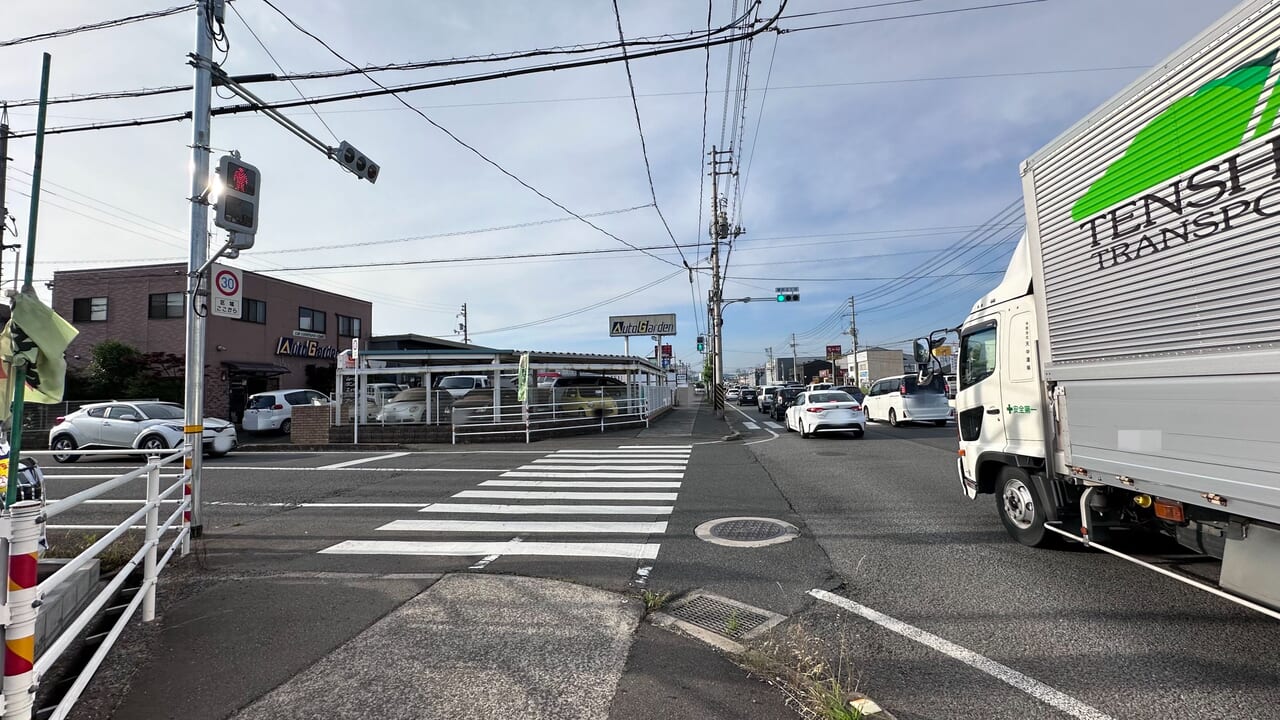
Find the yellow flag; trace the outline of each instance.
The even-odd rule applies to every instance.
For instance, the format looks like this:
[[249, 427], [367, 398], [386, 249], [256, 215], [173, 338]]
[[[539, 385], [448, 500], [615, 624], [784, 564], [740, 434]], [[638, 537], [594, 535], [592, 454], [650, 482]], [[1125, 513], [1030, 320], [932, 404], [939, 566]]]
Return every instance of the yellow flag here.
[[0, 371], [0, 418], [7, 419], [10, 414], [13, 389], [10, 378], [14, 362], [19, 359], [26, 362], [26, 388], [24, 396], [26, 402], [49, 404], [61, 402], [64, 390], [66, 366], [64, 352], [79, 332], [40, 300], [33, 291], [23, 291], [13, 297], [12, 318], [0, 335], [0, 359], [5, 365]]

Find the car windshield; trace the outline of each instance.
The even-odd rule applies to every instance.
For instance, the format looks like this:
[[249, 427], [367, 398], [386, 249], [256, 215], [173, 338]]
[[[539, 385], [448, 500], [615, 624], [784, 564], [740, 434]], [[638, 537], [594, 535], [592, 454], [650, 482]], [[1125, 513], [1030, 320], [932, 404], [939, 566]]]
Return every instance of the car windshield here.
[[137, 405], [138, 409], [149, 419], [164, 420], [179, 420], [184, 418], [184, 410], [179, 406], [160, 403], [145, 403]]
[[270, 395], [260, 395], [250, 397], [247, 405], [247, 409], [270, 409], [275, 403], [274, 397]]
[[819, 392], [809, 393], [809, 404], [841, 402], [852, 402], [853, 398], [849, 394], [842, 392]]
[[423, 402], [425, 399], [425, 388], [417, 387], [403, 390], [398, 393], [391, 398], [390, 402], [394, 403], [401, 402]]
[[447, 377], [440, 381], [438, 387], [441, 389], [470, 389], [474, 387], [475, 383], [474, 378], [466, 377]]
[[787, 400], [791, 400], [795, 398], [801, 391], [798, 389], [783, 389], [778, 391], [778, 395]]

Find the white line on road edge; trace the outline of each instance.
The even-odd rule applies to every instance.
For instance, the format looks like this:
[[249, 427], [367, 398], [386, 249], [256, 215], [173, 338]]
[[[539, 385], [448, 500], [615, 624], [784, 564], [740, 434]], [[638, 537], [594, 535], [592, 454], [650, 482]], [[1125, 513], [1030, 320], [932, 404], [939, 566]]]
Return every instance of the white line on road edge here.
[[498, 555], [541, 556], [641, 559], [656, 559], [660, 544], [654, 543], [572, 543], [538, 542], [434, 542], [349, 540], [319, 551], [323, 554], [390, 555], [447, 556], [479, 556]]
[[457, 493], [452, 497], [463, 498], [557, 500], [608, 500], [631, 501], [675, 501], [679, 493], [615, 492], [581, 492], [559, 491], [522, 491], [518, 490], [508, 491], [469, 490]]
[[552, 470], [593, 471], [625, 470], [630, 471], [659, 471], [666, 470], [671, 471], [682, 470], [684, 466], [680, 465], [629, 465], [625, 466], [603, 465], [524, 465], [516, 469], [521, 470], [543, 471]]
[[276, 502], [248, 502], [226, 501], [211, 501], [204, 504], [208, 505], [236, 507], [277, 507], [300, 508], [421, 508], [428, 503], [367, 502], [330, 502], [298, 503]]
[[[759, 440], [756, 440], [744, 443], [744, 445], [748, 445], [771, 441], [778, 438], [779, 434], [767, 427], [762, 428], [766, 432], [770, 433], [771, 437]], [[752, 421], [746, 413], [739, 408], [730, 405], [726, 405], [726, 408], [731, 408], [740, 414], [747, 423]]]
[[486, 514], [534, 515], [532, 514], [555, 515], [589, 514], [596, 515], [670, 515], [673, 511], [673, 506], [645, 505], [621, 505], [519, 504], [509, 505], [493, 504], [445, 503], [434, 503], [421, 509], [420, 512], [433, 513]]
[[562, 481], [538, 480], [489, 480], [479, 483], [480, 486], [498, 487], [553, 488], [660, 488], [673, 489], [681, 487], [681, 482], [675, 481], [619, 481], [615, 480], [589, 481], [568, 480]]
[[321, 470], [335, 470], [362, 464], [398, 458], [408, 455], [408, 452], [397, 452], [376, 456], [356, 459], [315, 468]]
[[654, 450], [689, 450], [693, 447], [690, 443], [683, 445], [627, 445], [617, 446], [621, 450], [639, 449]]
[[427, 532], [492, 532], [515, 533], [585, 533], [652, 534], [664, 534], [668, 522], [609, 522], [593, 521], [577, 522], [555, 521], [486, 521], [464, 520], [396, 520], [377, 528], [378, 531]]
[[1083, 720], [1113, 720], [1110, 716], [1068, 695], [993, 660], [908, 624], [878, 612], [846, 598], [820, 589], [812, 589], [809, 594], [818, 599], [838, 606], [878, 624], [885, 628], [940, 652], [952, 658], [986, 673], [1073, 717]]
[[564, 464], [587, 465], [605, 463], [612, 467], [623, 468], [634, 466], [655, 465], [661, 465], [676, 468], [682, 468], [687, 466], [687, 461], [683, 459], [656, 459], [652, 460], [638, 459], [584, 458], [574, 458], [556, 457], [554, 458], [542, 458], [531, 461], [535, 467], [540, 465], [547, 464], [566, 465]]
[[488, 469], [460, 468], [378, 468], [355, 467], [346, 468], [318, 467], [270, 466], [237, 466], [205, 465], [204, 471], [220, 471], [224, 470], [241, 471], [266, 471], [271, 472], [290, 471], [309, 472], [322, 471], [349, 470], [355, 472], [385, 472], [408, 473], [433, 473], [446, 472], [469, 473], [495, 473], [506, 472], [504, 468]]
[[683, 472], [594, 472], [520, 471], [505, 471], [501, 477], [522, 477], [569, 478], [658, 479], [683, 479]]
[[779, 430], [784, 429], [782, 425], [776, 422], [769, 420], [771, 421], [764, 421], [764, 425], [770, 428]]

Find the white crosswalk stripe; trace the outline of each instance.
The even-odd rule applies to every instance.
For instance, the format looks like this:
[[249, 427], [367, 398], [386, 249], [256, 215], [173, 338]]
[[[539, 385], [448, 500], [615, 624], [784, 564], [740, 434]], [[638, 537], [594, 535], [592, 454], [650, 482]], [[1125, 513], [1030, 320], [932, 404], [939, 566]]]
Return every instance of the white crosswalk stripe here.
[[[504, 557], [618, 558], [632, 560], [656, 560], [660, 546], [658, 542], [614, 541], [611, 536], [655, 538], [666, 533], [667, 520], [653, 519], [671, 515], [692, 453], [692, 445], [628, 445], [610, 449], [567, 449], [554, 451], [477, 484], [474, 489], [458, 491], [447, 501], [424, 504], [417, 512], [432, 514], [431, 519], [398, 519], [376, 528], [377, 533], [428, 534], [424, 539], [349, 539], [321, 550], [321, 554], [467, 557], [470, 570], [481, 570]], [[498, 541], [483, 537], [504, 533], [512, 537]], [[526, 541], [525, 535], [538, 537], [536, 541]]]

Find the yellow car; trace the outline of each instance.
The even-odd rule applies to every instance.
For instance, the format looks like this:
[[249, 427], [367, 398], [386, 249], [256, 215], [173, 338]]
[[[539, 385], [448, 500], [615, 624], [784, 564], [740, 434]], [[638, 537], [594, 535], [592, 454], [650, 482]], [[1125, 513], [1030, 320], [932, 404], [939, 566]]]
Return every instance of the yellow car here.
[[600, 387], [571, 387], [565, 389], [563, 395], [557, 398], [556, 411], [572, 413], [580, 412], [587, 417], [613, 416], [617, 414], [617, 406], [615, 400], [604, 393]]

